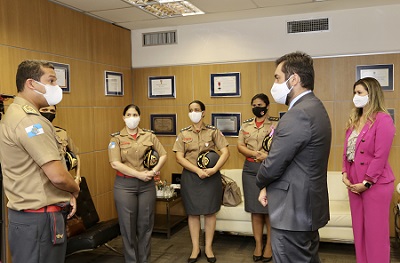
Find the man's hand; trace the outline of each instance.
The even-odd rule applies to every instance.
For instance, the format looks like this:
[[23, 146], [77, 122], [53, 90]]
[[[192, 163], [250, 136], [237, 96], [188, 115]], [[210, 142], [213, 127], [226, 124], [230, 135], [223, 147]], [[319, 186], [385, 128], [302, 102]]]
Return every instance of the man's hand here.
[[267, 196], [266, 188], [262, 188], [264, 189], [260, 190], [259, 198], [258, 199], [262, 206], [263, 205], [265, 207], [266, 207], [268, 203]]
[[69, 219], [75, 214], [77, 210], [77, 206], [76, 199], [74, 195], [72, 195], [70, 201], [71, 210], [69, 214], [67, 215], [67, 219]]

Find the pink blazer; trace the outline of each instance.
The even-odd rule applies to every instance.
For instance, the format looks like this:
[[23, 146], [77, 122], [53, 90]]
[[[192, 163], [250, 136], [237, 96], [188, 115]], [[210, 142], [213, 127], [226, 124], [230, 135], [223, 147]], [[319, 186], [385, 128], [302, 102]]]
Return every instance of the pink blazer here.
[[[346, 152], [348, 143], [348, 139], [353, 130], [352, 128], [347, 130], [344, 144], [343, 163], [342, 172], [347, 172], [349, 180], [353, 183], [358, 183], [367, 180], [379, 184], [383, 184], [393, 182], [395, 178], [392, 170], [388, 162], [388, 159], [395, 133], [395, 127], [392, 118], [388, 114], [381, 112], [376, 114], [376, 119], [372, 126], [370, 121], [367, 122], [357, 138], [354, 161], [352, 164], [347, 161]], [[349, 174], [351, 165], [355, 165], [356, 174]]]

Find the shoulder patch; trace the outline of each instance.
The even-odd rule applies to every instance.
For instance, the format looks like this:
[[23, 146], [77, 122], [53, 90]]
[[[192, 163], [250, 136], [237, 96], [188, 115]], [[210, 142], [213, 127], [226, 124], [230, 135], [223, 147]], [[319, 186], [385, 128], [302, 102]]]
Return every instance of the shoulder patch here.
[[120, 132], [117, 132], [110, 134], [110, 136], [114, 137], [120, 134]]
[[271, 116], [267, 119], [270, 121], [279, 121], [279, 117], [271, 117]]
[[146, 132], [154, 133], [154, 131], [149, 129], [146, 129], [142, 128], [143, 131]]
[[32, 106], [28, 105], [25, 105], [22, 107], [25, 112], [29, 114], [38, 114], [38, 113]]
[[179, 131], [182, 131], [180, 132], [188, 130], [193, 126], [189, 126], [184, 128], [183, 128]]
[[216, 127], [211, 125], [206, 125], [206, 128], [214, 130], [216, 130]]
[[248, 123], [253, 121], [254, 119], [255, 118], [252, 118], [248, 119], [242, 122], [244, 123]]

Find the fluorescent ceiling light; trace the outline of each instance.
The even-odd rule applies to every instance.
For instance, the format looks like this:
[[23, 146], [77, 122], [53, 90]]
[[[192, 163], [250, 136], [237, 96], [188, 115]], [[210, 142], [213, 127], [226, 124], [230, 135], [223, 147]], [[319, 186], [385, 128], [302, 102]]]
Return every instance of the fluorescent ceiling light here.
[[123, 0], [123, 1], [139, 8], [159, 18], [166, 18], [186, 16], [193, 15], [199, 15], [205, 13], [188, 1], [178, 0]]

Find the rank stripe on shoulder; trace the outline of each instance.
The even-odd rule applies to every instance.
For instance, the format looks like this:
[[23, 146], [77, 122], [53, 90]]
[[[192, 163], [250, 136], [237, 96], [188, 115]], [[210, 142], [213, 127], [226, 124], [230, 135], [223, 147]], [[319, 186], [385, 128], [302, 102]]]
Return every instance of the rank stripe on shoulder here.
[[244, 123], [248, 123], [253, 121], [254, 119], [255, 118], [252, 118], [248, 119], [242, 122]]
[[154, 131], [149, 129], [146, 129], [142, 128], [143, 131], [146, 132], [154, 133]]
[[28, 105], [25, 105], [22, 107], [25, 112], [29, 114], [38, 114], [38, 113], [32, 106]]
[[184, 128], [183, 128], [179, 131], [182, 131], [180, 132], [188, 130], [193, 126], [189, 126]]
[[214, 130], [218, 129], [214, 126], [210, 125], [206, 125], [206, 128]]
[[279, 117], [271, 117], [271, 116], [267, 119], [270, 121], [279, 121]]
[[117, 132], [110, 134], [110, 136], [114, 137], [120, 134], [120, 132]]

